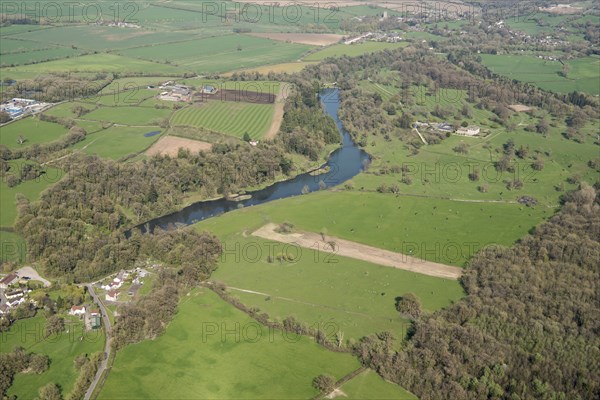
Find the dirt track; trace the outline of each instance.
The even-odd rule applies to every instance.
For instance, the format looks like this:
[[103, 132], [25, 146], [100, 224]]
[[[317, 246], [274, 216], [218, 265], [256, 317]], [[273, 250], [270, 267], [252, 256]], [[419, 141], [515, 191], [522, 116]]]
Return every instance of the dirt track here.
[[275, 138], [280, 128], [281, 124], [283, 120], [284, 112], [285, 101], [287, 97], [288, 91], [284, 89], [284, 85], [280, 85], [279, 93], [276, 98], [274, 109], [274, 113], [272, 119], [269, 129], [265, 135], [265, 139], [269, 140]]
[[[366, 245], [329, 236], [325, 238], [328, 241], [323, 241], [321, 235], [315, 233], [305, 232], [297, 232], [289, 234], [281, 234], [274, 231], [277, 225], [273, 223], [269, 223], [255, 231], [252, 235], [267, 239], [292, 244], [311, 249], [316, 249], [341, 256], [353, 258], [381, 265], [410, 271], [426, 275], [448, 279], [458, 279], [462, 274], [463, 270], [458, 267], [450, 266], [416, 258], [402, 254]], [[335, 241], [335, 250], [332, 250], [328, 242]]]

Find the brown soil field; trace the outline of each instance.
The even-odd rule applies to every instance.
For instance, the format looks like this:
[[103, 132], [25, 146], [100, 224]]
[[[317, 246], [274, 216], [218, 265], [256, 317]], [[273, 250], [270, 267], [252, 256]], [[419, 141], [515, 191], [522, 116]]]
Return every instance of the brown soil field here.
[[188, 150], [193, 153], [203, 150], [204, 151], [210, 151], [212, 147], [212, 144], [205, 142], [172, 136], [163, 136], [146, 151], [146, 155], [151, 156], [158, 154], [173, 156], [177, 156], [180, 147]]
[[[251, 234], [265, 239], [278, 241], [284, 243], [293, 244], [310, 249], [315, 249], [315, 243], [319, 243], [318, 251], [324, 251], [341, 256], [348, 257], [365, 261], [380, 265], [414, 272], [430, 276], [448, 279], [457, 279], [461, 276], [463, 271], [461, 268], [442, 264], [420, 259], [402, 254], [330, 236], [325, 237], [326, 241], [324, 241], [320, 234], [305, 232], [298, 232], [287, 234], [281, 234], [276, 232], [277, 225], [273, 223], [268, 223]], [[329, 242], [335, 242], [335, 249], [331, 249]]]
[[321, 46], [325, 46], [339, 42], [343, 37], [342, 35], [332, 34], [306, 33], [280, 33], [274, 32], [272, 33], [249, 33], [249, 35], [257, 37], [270, 39], [280, 41], [303, 44]]
[[213, 100], [230, 101], [263, 104], [271, 104], [275, 103], [276, 95], [272, 93], [243, 90], [220, 89], [214, 94], [199, 93], [194, 96], [194, 100], [202, 102], [209, 100]]

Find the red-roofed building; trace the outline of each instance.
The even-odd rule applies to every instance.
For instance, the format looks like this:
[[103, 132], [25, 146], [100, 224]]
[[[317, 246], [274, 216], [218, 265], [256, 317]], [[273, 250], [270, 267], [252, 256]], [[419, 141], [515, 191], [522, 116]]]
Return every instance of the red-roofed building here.
[[85, 306], [79, 306], [73, 305], [70, 310], [69, 313], [71, 315], [75, 315], [80, 316], [85, 314], [86, 310]]
[[9, 287], [12, 284], [18, 281], [19, 279], [18, 275], [11, 273], [5, 277], [1, 280], [0, 281], [0, 288], [5, 289]]
[[119, 293], [117, 290], [111, 290], [106, 293], [105, 300], [108, 301], [117, 301]]

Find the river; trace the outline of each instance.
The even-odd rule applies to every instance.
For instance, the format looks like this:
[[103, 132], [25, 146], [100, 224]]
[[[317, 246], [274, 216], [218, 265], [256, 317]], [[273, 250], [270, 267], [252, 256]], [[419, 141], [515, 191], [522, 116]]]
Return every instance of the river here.
[[343, 128], [337, 113], [340, 106], [338, 89], [326, 89], [321, 92], [321, 104], [328, 115], [333, 118], [342, 138], [342, 146], [331, 153], [329, 159], [321, 168], [329, 167], [328, 172], [318, 175], [313, 175], [305, 173], [288, 180], [279, 182], [262, 189], [246, 193], [250, 198], [238, 201], [230, 200], [224, 198], [213, 200], [197, 202], [177, 212], [156, 218], [137, 227], [144, 233], [151, 232], [157, 227], [167, 229], [192, 224], [243, 207], [247, 207], [266, 203], [275, 200], [301, 195], [304, 187], [308, 187], [309, 191], [316, 191], [321, 189], [321, 181], [328, 187], [333, 187], [339, 185], [355, 176], [362, 171], [366, 163], [370, 158], [366, 152], [356, 146], [351, 137]]

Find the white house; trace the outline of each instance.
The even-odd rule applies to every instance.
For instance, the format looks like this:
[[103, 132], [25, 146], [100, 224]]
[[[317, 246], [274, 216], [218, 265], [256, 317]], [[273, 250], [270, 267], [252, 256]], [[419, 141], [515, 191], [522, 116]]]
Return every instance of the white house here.
[[459, 128], [456, 132], [456, 134], [466, 136], [474, 136], [479, 135], [480, 131], [480, 127], [478, 126], [469, 126], [467, 127], [463, 127]]
[[119, 293], [117, 290], [112, 290], [108, 292], [107, 292], [105, 296], [105, 300], [114, 302], [117, 301]]
[[69, 313], [71, 315], [80, 316], [85, 314], [86, 313], [86, 309], [85, 306], [79, 306], [73, 305], [70, 310]]
[[21, 290], [16, 290], [9, 292], [5, 293], [6, 298], [9, 300], [19, 299], [20, 298], [24, 296], [24, 292]]

